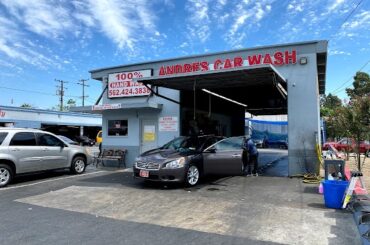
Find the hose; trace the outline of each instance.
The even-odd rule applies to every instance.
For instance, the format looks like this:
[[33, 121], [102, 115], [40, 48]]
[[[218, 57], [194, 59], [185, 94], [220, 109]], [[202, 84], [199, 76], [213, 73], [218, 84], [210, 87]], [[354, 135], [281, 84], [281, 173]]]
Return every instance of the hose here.
[[303, 177], [303, 181], [302, 181], [303, 183], [312, 184], [320, 184], [321, 180], [321, 177], [315, 174], [309, 173], [308, 174], [304, 174]]
[[[289, 177], [296, 177], [303, 178], [302, 182], [304, 183], [311, 184], [320, 184], [321, 180], [321, 176], [319, 174], [311, 173], [305, 173], [307, 174], [294, 175]], [[319, 144], [316, 144], [315, 146], [319, 164], [322, 168], [323, 167], [323, 163], [324, 161], [322, 155], [321, 149]]]

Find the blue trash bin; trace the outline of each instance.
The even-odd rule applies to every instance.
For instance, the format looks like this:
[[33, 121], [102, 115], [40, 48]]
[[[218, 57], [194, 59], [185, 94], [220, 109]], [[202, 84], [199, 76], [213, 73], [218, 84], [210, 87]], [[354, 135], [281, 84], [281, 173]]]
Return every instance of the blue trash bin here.
[[347, 181], [329, 180], [323, 181], [325, 206], [329, 208], [340, 209], [342, 208], [342, 203], [344, 194], [347, 186], [348, 186], [349, 182]]

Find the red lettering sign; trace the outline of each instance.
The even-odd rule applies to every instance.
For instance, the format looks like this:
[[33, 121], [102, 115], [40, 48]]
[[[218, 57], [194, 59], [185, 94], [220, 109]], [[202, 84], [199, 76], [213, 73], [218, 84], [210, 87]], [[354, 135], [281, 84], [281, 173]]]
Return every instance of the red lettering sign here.
[[[285, 52], [278, 51], [274, 53], [270, 53], [249, 55], [243, 58], [239, 56], [232, 58], [221, 59], [219, 58], [214, 60], [212, 70], [228, 69], [235, 68], [235, 67], [250, 66], [266, 64], [270, 64], [278, 66], [284, 65], [295, 64], [297, 63], [297, 53], [295, 49], [290, 51], [283, 51]], [[196, 72], [202, 72], [210, 70], [210, 66], [209, 62], [205, 61], [201, 61], [199, 62], [188, 63], [182, 64], [178, 64], [160, 67], [159, 72], [159, 76], [171, 75], [176, 74]]]
[[274, 55], [274, 60], [275, 58], [274, 63], [274, 65], [278, 65], [279, 66], [284, 64], [284, 61], [283, 56], [284, 56], [282, 52], [276, 52]]
[[149, 89], [141, 83], [132, 81], [135, 78], [150, 77], [152, 72], [148, 69], [149, 70], [143, 70], [128, 72], [117, 73], [113, 74], [109, 74], [108, 79], [108, 98], [124, 97], [128, 97], [148, 95], [152, 92]]

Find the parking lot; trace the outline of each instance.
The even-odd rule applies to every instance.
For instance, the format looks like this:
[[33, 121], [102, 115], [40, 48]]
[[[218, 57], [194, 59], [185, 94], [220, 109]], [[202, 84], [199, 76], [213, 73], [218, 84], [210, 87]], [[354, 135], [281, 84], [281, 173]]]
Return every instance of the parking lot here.
[[131, 170], [105, 169], [97, 169], [90, 165], [85, 174], [79, 176], [71, 175], [65, 172], [55, 172], [17, 178], [15, 183], [6, 188], [0, 190], [0, 231], [2, 235], [2, 244], [166, 244], [340, 244], [360, 244], [359, 236], [350, 213], [326, 209], [323, 204], [322, 196], [317, 193], [317, 187], [303, 184], [300, 179], [276, 177], [245, 177], [241, 176], [216, 178], [208, 178], [195, 187], [187, 188], [177, 185], [149, 184], [132, 178]]

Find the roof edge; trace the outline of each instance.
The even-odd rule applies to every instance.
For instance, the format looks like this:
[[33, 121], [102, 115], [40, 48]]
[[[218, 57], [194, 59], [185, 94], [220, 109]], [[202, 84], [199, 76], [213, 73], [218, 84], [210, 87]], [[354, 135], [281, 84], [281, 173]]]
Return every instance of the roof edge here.
[[326, 45], [328, 44], [328, 40], [314, 40], [310, 41], [306, 41], [290, 43], [261, 46], [257, 46], [249, 48], [237, 49], [232, 49], [234, 50], [216, 52], [212, 53], [198, 54], [194, 55], [184, 56], [173, 58], [163, 59], [144, 62], [140, 62], [136, 63], [113, 66], [95, 69], [89, 71], [89, 73], [94, 73], [99, 72], [104, 70], [122, 68], [133, 66], [148, 64], [158, 63], [163, 62], [173, 61], [181, 59], [195, 58], [208, 56], [225, 54], [230, 53], [237, 52], [250, 51], [254, 50], [271, 48], [289, 46], [294, 46], [310, 44], [321, 43]]

